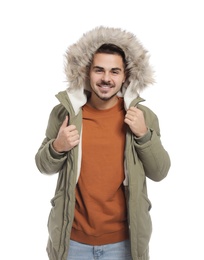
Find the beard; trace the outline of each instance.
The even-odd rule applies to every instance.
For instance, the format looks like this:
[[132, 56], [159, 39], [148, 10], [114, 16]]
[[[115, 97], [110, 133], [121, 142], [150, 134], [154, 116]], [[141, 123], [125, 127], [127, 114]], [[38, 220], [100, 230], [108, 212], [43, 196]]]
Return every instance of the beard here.
[[[101, 91], [102, 92], [96, 90], [92, 88], [92, 90], [97, 97], [101, 100], [106, 101], [110, 100], [117, 95], [118, 91], [115, 93], [114, 93], [110, 96], [104, 96], [103, 94], [107, 93], [106, 92], [106, 90], [105, 89]], [[100, 89], [101, 87], [102, 86], [106, 86], [110, 88], [114, 88], [115, 86], [112, 84], [108, 82], [101, 80], [101, 81], [97, 83], [97, 85]]]
[[98, 98], [104, 101], [106, 101], [110, 100], [118, 94], [116, 93], [112, 94], [112, 95], [107, 97], [103, 96], [96, 92], [97, 91], [92, 90]]

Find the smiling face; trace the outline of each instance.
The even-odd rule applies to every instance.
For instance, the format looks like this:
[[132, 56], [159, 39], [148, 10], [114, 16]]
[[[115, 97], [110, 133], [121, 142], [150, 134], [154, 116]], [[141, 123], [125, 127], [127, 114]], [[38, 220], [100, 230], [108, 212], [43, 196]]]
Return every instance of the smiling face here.
[[121, 88], [121, 87], [125, 80], [125, 75], [123, 59], [120, 55], [116, 54], [96, 53], [93, 58], [92, 64], [90, 68], [90, 84], [92, 91], [90, 101], [96, 108], [98, 103], [98, 105], [102, 105], [102, 103], [105, 108], [109, 108], [115, 105], [117, 101], [117, 94]]

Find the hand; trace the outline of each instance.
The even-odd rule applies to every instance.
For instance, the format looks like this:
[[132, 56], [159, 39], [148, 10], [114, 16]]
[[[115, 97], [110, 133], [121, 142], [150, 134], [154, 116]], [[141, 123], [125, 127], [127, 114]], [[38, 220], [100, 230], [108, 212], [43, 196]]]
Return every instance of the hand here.
[[67, 126], [68, 122], [68, 117], [67, 115], [61, 126], [58, 133], [57, 137], [54, 141], [53, 144], [53, 148], [58, 152], [65, 152], [70, 150], [74, 147], [79, 144], [79, 136], [78, 131], [76, 128], [76, 126], [72, 125]]
[[129, 125], [130, 128], [134, 135], [138, 137], [141, 137], [146, 134], [148, 129], [147, 128], [145, 121], [144, 116], [142, 111], [136, 107], [130, 107], [127, 111], [126, 115], [125, 116], [124, 122]]

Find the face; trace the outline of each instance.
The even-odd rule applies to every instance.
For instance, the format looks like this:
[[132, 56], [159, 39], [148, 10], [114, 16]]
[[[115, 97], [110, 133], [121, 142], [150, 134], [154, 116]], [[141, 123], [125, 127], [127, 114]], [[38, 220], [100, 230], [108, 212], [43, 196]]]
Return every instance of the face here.
[[116, 54], [114, 54], [98, 53], [94, 55], [92, 64], [90, 70], [90, 83], [92, 91], [91, 98], [93, 100], [96, 102], [99, 101], [113, 102], [118, 99], [117, 98], [116, 96], [121, 87], [125, 80], [124, 64], [121, 56]]

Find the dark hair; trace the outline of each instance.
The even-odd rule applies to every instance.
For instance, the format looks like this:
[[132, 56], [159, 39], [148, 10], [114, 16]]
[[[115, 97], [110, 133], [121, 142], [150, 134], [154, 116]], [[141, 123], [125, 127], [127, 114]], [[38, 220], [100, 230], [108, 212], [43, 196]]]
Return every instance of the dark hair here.
[[124, 51], [119, 47], [113, 44], [106, 44], [106, 43], [102, 45], [96, 50], [95, 54], [98, 53], [114, 54], [116, 54], [122, 57], [123, 62], [124, 66], [125, 69], [127, 64]]

